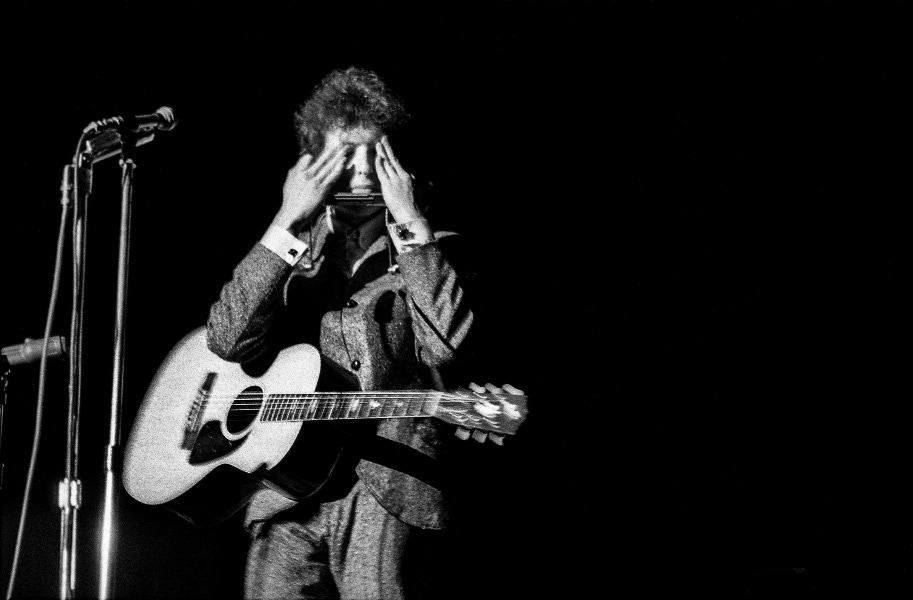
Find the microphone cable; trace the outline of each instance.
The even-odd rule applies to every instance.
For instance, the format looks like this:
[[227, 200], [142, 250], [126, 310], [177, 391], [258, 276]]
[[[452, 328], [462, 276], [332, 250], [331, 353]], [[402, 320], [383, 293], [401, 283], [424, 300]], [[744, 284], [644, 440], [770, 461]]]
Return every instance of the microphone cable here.
[[[65, 240], [66, 225], [71, 202], [70, 193], [70, 186], [75, 184], [75, 166], [66, 165], [62, 188], [60, 226], [58, 235], [50, 303], [47, 316], [40, 364], [39, 383], [33, 441], [30, 460], [24, 491], [21, 511], [5, 600], [11, 600], [15, 582], [30, 498], [40, 441], [46, 383], [47, 359], [48, 346], [58, 298], [62, 267], [62, 257]], [[84, 140], [84, 133], [80, 138], [77, 148], [77, 156]]]

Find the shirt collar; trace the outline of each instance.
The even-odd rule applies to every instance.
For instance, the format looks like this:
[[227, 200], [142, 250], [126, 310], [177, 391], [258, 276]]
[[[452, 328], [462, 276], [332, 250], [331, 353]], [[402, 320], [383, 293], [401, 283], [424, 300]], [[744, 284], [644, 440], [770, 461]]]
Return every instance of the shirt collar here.
[[368, 221], [355, 228], [344, 222], [333, 217], [332, 206], [329, 211], [325, 211], [317, 219], [314, 226], [315, 246], [322, 247], [328, 235], [332, 234], [347, 242], [356, 242], [360, 249], [367, 250], [381, 237], [386, 233], [386, 227], [383, 211]]
[[344, 234], [346, 238], [357, 242], [360, 249], [366, 250], [372, 246], [377, 240], [381, 236], [386, 233], [386, 227], [383, 212], [380, 213], [368, 221], [356, 228], [352, 228], [338, 221], [334, 223], [343, 226], [338, 231]]

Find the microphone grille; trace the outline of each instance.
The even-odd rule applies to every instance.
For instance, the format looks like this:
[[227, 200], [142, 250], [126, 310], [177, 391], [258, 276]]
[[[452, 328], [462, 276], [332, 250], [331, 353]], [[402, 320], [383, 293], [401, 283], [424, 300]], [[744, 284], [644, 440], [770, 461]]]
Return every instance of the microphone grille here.
[[159, 129], [162, 131], [170, 131], [176, 126], [177, 120], [172, 109], [170, 107], [164, 106], [158, 109], [155, 113], [161, 116], [163, 122]]

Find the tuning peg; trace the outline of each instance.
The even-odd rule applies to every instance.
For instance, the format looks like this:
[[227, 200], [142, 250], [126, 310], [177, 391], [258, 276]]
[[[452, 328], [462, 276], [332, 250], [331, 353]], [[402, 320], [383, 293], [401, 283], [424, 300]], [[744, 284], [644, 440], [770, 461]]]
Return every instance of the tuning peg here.
[[477, 430], [473, 430], [472, 437], [476, 442], [483, 443], [487, 440], [488, 434]]
[[489, 433], [488, 436], [489, 440], [497, 445], [502, 446], [504, 445], [504, 437], [505, 436], [493, 433]]
[[457, 427], [454, 433], [455, 436], [464, 441], [468, 439], [471, 435], [469, 430], [465, 428], [461, 427]]

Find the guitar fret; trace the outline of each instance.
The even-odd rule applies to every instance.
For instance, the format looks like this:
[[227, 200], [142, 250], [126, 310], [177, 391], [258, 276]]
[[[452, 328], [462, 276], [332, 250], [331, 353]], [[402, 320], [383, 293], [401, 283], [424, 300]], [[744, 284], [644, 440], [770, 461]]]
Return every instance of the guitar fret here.
[[429, 415], [426, 406], [431, 398], [430, 394], [422, 391], [409, 392], [401, 394], [380, 392], [374, 393], [353, 393], [319, 392], [314, 394], [276, 395], [269, 396], [260, 419], [264, 421], [294, 421], [395, 418], [420, 417]]
[[396, 417], [403, 417], [410, 416], [410, 402], [408, 397], [396, 397], [392, 400], [393, 406], [393, 415]]
[[409, 401], [409, 412], [410, 416], [419, 416], [424, 414], [424, 407], [427, 396], [423, 394], [420, 396], [416, 396], [412, 397]]
[[350, 419], [357, 418], [360, 407], [360, 399], [356, 396], [353, 395], [349, 401], [347, 405], [346, 412], [343, 418]]
[[282, 402], [281, 398], [278, 396], [274, 398], [270, 413], [270, 418], [269, 420], [274, 422], [279, 420]]
[[331, 418], [333, 398], [333, 394], [328, 394], [321, 403], [321, 420], [327, 420]]
[[365, 411], [364, 418], [372, 418], [376, 417], [377, 411], [379, 404], [373, 397], [365, 397], [363, 402]]
[[330, 418], [335, 395], [336, 394], [329, 394], [326, 399], [320, 403], [321, 405], [319, 413], [319, 420], [326, 420]]
[[406, 417], [411, 416], [410, 409], [410, 396], [404, 396], [402, 397], [398, 397], [394, 399], [395, 411], [394, 413], [396, 417]]
[[273, 421], [272, 416], [276, 402], [276, 398], [272, 396], [268, 398], [266, 410], [265, 409], [261, 418], [264, 421]]
[[286, 396], [286, 409], [285, 420], [290, 421], [294, 420], [298, 405], [298, 400], [291, 396]]
[[294, 398], [295, 407], [292, 413], [292, 420], [296, 421], [300, 421], [304, 410], [304, 405], [305, 399], [299, 396]]
[[291, 395], [285, 397], [286, 410], [285, 421], [294, 421], [296, 414], [298, 410], [299, 403], [298, 399]]
[[304, 411], [304, 415], [301, 419], [305, 421], [309, 421], [314, 418], [314, 414], [317, 410], [317, 399], [313, 396], [305, 396], [304, 401], [305, 406]]
[[302, 412], [303, 408], [302, 398], [294, 395], [289, 395], [289, 401], [290, 407], [289, 420], [294, 421], [300, 421], [300, 416]]
[[359, 396], [358, 399], [359, 406], [357, 418], [361, 419], [368, 418], [370, 414], [370, 404], [368, 399], [363, 396]]
[[276, 397], [273, 407], [271, 417], [271, 421], [277, 421], [281, 420], [282, 401], [281, 397]]
[[389, 412], [390, 416], [397, 417], [403, 416], [402, 415], [403, 402], [400, 398], [395, 397], [387, 399], [385, 403], [389, 406]]
[[284, 414], [287, 406], [285, 398], [280, 396], [277, 400], [277, 406], [274, 417], [274, 421], [280, 422], [284, 420]]
[[345, 403], [341, 395], [337, 395], [333, 397], [330, 413], [330, 418], [336, 420], [340, 418], [340, 414], [342, 410]]

